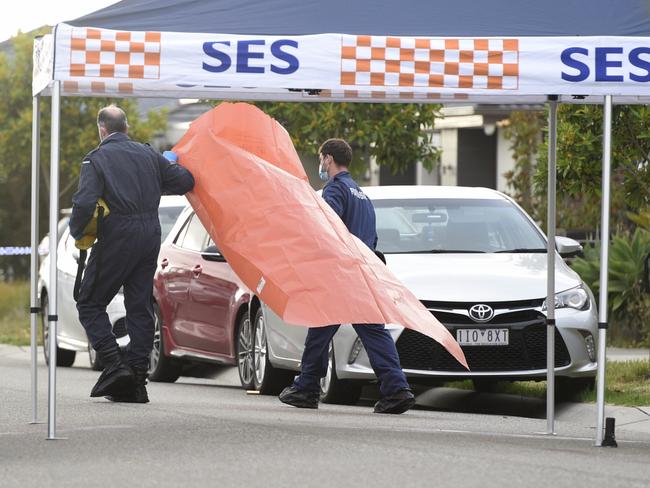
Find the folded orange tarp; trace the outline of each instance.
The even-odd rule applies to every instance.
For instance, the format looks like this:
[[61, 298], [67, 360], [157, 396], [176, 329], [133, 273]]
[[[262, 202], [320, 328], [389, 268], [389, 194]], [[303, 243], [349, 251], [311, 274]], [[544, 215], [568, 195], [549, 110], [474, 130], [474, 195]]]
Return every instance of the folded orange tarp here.
[[288, 323], [312, 327], [344, 323], [395, 323], [422, 333], [442, 344], [460, 363], [467, 367], [463, 352], [451, 334], [390, 271], [367, 246], [349, 232], [339, 217], [311, 187], [289, 135], [281, 125], [253, 105], [223, 103], [195, 120], [186, 134], [174, 148], [180, 163], [193, 173], [196, 184], [188, 198], [204, 226], [236, 274], [268, 306]]

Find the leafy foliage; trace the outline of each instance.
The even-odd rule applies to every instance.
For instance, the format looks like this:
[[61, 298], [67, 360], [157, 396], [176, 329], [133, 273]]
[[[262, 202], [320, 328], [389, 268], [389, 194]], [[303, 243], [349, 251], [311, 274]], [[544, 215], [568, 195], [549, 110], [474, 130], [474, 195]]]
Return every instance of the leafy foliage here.
[[[558, 115], [557, 190], [560, 197], [558, 203], [558, 220], [564, 227], [596, 229], [600, 220], [600, 210], [602, 171], [603, 107], [596, 105], [560, 105]], [[612, 120], [612, 153], [611, 204], [613, 223], [623, 228], [631, 228], [630, 222], [626, 218], [627, 212], [636, 211], [648, 205], [650, 193], [650, 169], [647, 164], [650, 151], [650, 106], [614, 106]], [[539, 148], [535, 181], [537, 194], [546, 193], [547, 163], [547, 142], [543, 141]]]
[[[32, 122], [32, 96], [31, 92], [33, 35], [21, 34], [11, 39], [11, 46], [8, 52], [0, 53], [0, 245], [28, 245], [30, 237], [30, 209]], [[130, 100], [112, 100], [104, 98], [90, 98], [62, 97], [61, 102], [59, 196], [59, 207], [69, 207], [76, 187], [80, 164], [85, 154], [94, 148], [98, 142], [96, 116], [98, 109], [110, 103], [118, 103], [125, 111], [129, 120], [131, 137], [137, 140], [148, 141], [157, 132], [163, 130], [166, 124], [166, 115], [150, 113], [146, 121], [140, 120], [135, 102]], [[49, 98], [43, 97], [40, 112], [41, 121], [40, 146], [41, 203], [39, 228], [41, 237], [47, 231], [48, 213], [50, 141], [50, 120], [51, 106]], [[24, 260], [15, 260], [19, 269], [24, 267]]]
[[505, 128], [504, 135], [512, 143], [511, 148], [515, 161], [515, 166], [513, 170], [506, 173], [505, 177], [509, 185], [515, 191], [513, 196], [522, 207], [530, 214], [534, 215], [539, 207], [536, 203], [533, 188], [534, 164], [538, 146], [541, 141], [542, 131], [546, 124], [542, 112], [529, 111], [525, 112], [512, 112], [509, 123]]
[[[650, 231], [638, 227], [633, 233], [618, 233], [612, 239], [609, 250], [608, 312], [614, 337], [634, 342], [641, 342], [648, 343], [650, 339], [650, 298], [643, 289], [644, 260], [650, 251]], [[592, 290], [598, 300], [600, 285], [600, 242], [593, 247], [586, 247], [583, 258], [576, 258], [572, 264], [573, 269], [577, 272]]]
[[440, 150], [431, 144], [429, 131], [434, 125], [435, 119], [440, 117], [440, 106], [431, 104], [385, 104], [347, 103], [277, 103], [265, 102], [257, 104], [260, 108], [280, 122], [291, 135], [294, 145], [299, 153], [316, 155], [320, 144], [329, 138], [343, 138], [351, 144], [354, 156], [350, 169], [352, 173], [358, 175], [366, 171], [370, 157], [375, 157], [379, 165], [389, 166], [394, 174], [402, 172], [420, 160], [426, 169], [431, 170], [439, 160]]

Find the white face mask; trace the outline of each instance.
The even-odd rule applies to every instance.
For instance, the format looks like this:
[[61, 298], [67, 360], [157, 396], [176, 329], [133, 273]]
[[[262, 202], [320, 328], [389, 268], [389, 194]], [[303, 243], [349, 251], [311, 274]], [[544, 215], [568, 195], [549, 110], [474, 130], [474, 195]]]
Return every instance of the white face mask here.
[[325, 168], [323, 163], [321, 159], [321, 163], [319, 166], [319, 176], [322, 181], [328, 181], [329, 179], [329, 175], [327, 169]]

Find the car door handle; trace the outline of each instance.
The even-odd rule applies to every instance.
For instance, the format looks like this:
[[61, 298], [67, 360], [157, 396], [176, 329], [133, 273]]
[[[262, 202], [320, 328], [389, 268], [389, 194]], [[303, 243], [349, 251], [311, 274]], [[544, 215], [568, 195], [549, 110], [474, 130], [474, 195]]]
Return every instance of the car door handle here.
[[166, 268], [169, 264], [169, 262], [167, 258], [164, 258], [161, 262], [161, 268]]
[[202, 266], [200, 265], [196, 265], [193, 269], [192, 271], [195, 277], [198, 277], [202, 272]]

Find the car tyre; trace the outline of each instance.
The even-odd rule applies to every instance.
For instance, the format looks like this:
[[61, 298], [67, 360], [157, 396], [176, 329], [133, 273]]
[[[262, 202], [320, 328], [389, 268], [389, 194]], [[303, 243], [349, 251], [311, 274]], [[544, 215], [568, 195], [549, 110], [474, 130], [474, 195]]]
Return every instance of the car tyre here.
[[90, 343], [89, 340], [88, 345], [89, 362], [91, 370], [96, 371], [103, 371], [103, 365], [97, 353]]
[[[48, 315], [49, 317], [49, 303], [48, 296], [44, 294], [41, 304], [41, 315], [42, 337], [44, 356], [46, 364], [49, 365], [49, 341], [50, 339]], [[56, 349], [56, 366], [65, 367], [71, 367], [74, 363], [76, 356], [76, 352], [71, 350], [63, 349], [57, 346]]]
[[164, 352], [164, 336], [162, 328], [162, 318], [160, 310], [158, 306], [154, 303], [154, 336], [153, 347], [150, 355], [149, 378], [152, 381], [173, 383], [179, 378], [181, 369], [179, 364], [171, 358], [167, 357]]
[[265, 319], [260, 306], [255, 315], [255, 319], [253, 329], [253, 365], [254, 373], [253, 378], [254, 386], [261, 394], [270, 395], [276, 395], [280, 393], [282, 389], [290, 384], [294, 376], [293, 372], [273, 367], [269, 360], [267, 334]]
[[250, 390], [255, 388], [254, 378], [255, 374], [254, 367], [254, 346], [253, 329], [250, 318], [249, 313], [244, 313], [238, 322], [236, 348], [238, 369], [240, 381], [243, 389]]
[[326, 376], [322, 378], [320, 383], [321, 389], [321, 401], [325, 403], [348, 405], [356, 405], [361, 397], [362, 383], [348, 380], [339, 379], [336, 372], [336, 362], [334, 350], [332, 343], [330, 343], [328, 354], [328, 367]]

